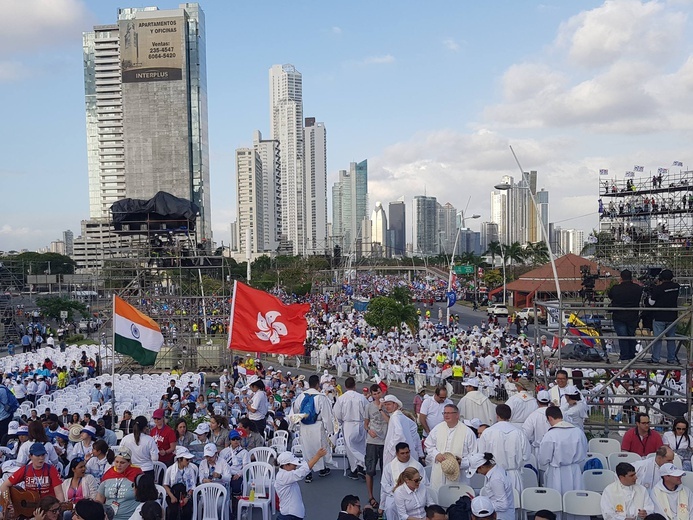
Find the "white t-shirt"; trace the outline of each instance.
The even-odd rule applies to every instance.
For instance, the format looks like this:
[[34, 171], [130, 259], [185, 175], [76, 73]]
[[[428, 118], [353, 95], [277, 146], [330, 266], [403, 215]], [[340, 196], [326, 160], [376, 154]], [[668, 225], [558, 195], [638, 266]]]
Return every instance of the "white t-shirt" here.
[[268, 412], [268, 404], [267, 397], [264, 391], [258, 389], [253, 395], [250, 406], [257, 411], [253, 412], [249, 412], [248, 417], [250, 420], [257, 421], [261, 420], [265, 418]]

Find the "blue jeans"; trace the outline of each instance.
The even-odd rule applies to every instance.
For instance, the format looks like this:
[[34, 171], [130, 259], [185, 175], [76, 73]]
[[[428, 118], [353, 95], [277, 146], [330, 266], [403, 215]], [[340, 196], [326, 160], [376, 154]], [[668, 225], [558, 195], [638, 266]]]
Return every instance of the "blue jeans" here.
[[637, 324], [633, 322], [625, 322], [614, 319], [613, 322], [614, 331], [619, 338], [618, 341], [620, 353], [619, 359], [624, 360], [629, 360], [634, 358], [636, 354], [636, 342], [635, 338], [627, 339], [622, 338], [626, 336], [634, 337], [635, 335]]
[[[667, 350], [667, 362], [674, 363], [677, 361], [676, 354], [676, 342], [672, 339], [666, 340]], [[653, 333], [655, 337], [660, 335], [667, 327], [674, 322], [666, 322], [654, 320], [653, 325]], [[652, 360], [659, 363], [662, 343], [662, 339], [655, 341], [652, 347]], [[669, 329], [665, 334], [664, 338], [674, 338], [676, 333], [675, 326]]]

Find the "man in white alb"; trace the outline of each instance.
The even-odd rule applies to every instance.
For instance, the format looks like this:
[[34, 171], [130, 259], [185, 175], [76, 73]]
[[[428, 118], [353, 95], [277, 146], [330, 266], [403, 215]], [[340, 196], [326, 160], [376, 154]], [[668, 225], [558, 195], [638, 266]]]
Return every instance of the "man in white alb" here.
[[348, 377], [345, 381], [346, 392], [338, 397], [333, 408], [333, 414], [342, 427], [344, 438], [347, 458], [351, 469], [347, 473], [347, 477], [357, 480], [359, 474], [365, 474], [366, 433], [363, 425], [366, 414], [366, 409], [368, 402], [363, 395], [355, 391], [355, 381], [354, 377]]

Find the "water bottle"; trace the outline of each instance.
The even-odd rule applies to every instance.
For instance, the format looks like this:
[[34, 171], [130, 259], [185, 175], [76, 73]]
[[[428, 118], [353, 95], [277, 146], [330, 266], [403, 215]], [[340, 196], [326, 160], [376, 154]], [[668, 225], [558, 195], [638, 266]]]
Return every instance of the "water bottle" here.
[[255, 482], [253, 481], [251, 481], [251, 487], [249, 495], [249, 502], [254, 502], [255, 500], [256, 491], [255, 488]]

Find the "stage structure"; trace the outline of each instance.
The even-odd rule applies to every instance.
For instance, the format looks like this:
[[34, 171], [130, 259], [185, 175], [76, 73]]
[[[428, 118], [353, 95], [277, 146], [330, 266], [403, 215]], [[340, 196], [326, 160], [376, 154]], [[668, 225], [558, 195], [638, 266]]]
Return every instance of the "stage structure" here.
[[[158, 322], [162, 329], [165, 341], [154, 367], [146, 367], [155, 371], [178, 368], [183, 371], [214, 370], [230, 364], [230, 354], [226, 348], [227, 330], [232, 282], [227, 258], [207, 255], [208, 247], [195, 241], [195, 231], [199, 210], [193, 202], [160, 192], [151, 200], [122, 199], [111, 206], [113, 233], [129, 237], [129, 247], [104, 251], [104, 266], [101, 275], [107, 293], [116, 294]], [[122, 372], [137, 370], [142, 367], [126, 357], [127, 362], [115, 368]], [[112, 319], [108, 319], [105, 329], [112, 327]]]

